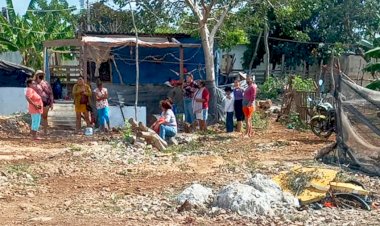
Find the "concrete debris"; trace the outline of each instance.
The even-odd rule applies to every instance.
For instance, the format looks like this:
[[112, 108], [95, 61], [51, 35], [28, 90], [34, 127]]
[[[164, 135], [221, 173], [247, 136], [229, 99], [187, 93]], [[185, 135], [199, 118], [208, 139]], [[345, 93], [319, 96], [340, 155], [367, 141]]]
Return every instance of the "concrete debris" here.
[[292, 207], [300, 207], [300, 203], [298, 199], [290, 193], [288, 192], [283, 192], [283, 199], [282, 201]]
[[261, 174], [257, 174], [247, 180], [247, 184], [242, 184], [236, 182], [226, 186], [219, 192], [216, 198], [215, 205], [220, 208], [227, 209], [245, 216], [260, 215], [273, 215], [276, 209], [280, 208], [298, 207], [299, 203], [297, 199], [289, 193], [284, 193], [276, 183], [267, 176]]
[[269, 199], [274, 202], [278, 202], [282, 200], [283, 196], [283, 193], [279, 185], [275, 183], [275, 182], [265, 175], [261, 174], [255, 174], [255, 175], [248, 179], [247, 184], [253, 187], [263, 193], [267, 195], [268, 195]]
[[184, 190], [179, 196], [178, 194], [177, 200], [178, 204], [183, 205], [187, 200], [191, 205], [196, 206], [203, 206], [209, 202], [212, 198], [213, 196], [212, 189], [210, 188], [205, 187], [199, 184], [194, 184]]
[[233, 211], [245, 216], [260, 215], [272, 215], [273, 213], [270, 202], [266, 194], [259, 191], [252, 186], [236, 182], [231, 184], [224, 187], [218, 194], [216, 198], [215, 205], [221, 208]]

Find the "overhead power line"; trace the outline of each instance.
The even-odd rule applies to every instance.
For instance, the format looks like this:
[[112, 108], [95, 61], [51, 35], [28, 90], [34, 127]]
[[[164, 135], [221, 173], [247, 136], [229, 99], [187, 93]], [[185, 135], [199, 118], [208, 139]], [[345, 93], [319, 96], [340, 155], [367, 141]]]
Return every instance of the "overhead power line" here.
[[[68, 11], [72, 11], [78, 9], [74, 6], [71, 6], [73, 7], [62, 9], [58, 9], [46, 10], [42, 9], [26, 10], [26, 12], [57, 12]], [[8, 10], [15, 10], [15, 8], [4, 7], [2, 8], [6, 8]]]

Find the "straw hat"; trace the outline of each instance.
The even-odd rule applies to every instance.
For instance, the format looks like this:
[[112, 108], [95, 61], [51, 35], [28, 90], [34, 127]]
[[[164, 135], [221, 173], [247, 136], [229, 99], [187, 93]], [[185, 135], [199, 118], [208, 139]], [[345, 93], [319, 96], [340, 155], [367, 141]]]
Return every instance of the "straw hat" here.
[[238, 72], [240, 76], [244, 79], [246, 79], [247, 75], [246, 73], [242, 72]]
[[35, 73], [35, 75], [40, 75], [41, 74], [45, 75], [45, 73], [41, 70], [37, 70]]

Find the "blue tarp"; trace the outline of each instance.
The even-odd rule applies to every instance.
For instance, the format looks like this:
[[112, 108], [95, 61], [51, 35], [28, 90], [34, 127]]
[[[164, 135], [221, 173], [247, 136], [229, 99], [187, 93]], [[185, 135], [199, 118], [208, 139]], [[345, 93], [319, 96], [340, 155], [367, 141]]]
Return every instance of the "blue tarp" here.
[[[139, 47], [140, 77], [140, 84], [161, 84], [167, 81], [171, 78], [176, 80], [180, 78], [174, 73], [171, 70], [179, 72], [179, 48], [155, 48]], [[135, 47], [124, 47], [122, 48], [118, 47], [112, 49], [112, 55], [114, 56], [115, 64], [112, 64], [112, 82], [118, 84], [120, 82], [118, 70], [120, 73], [124, 84], [135, 84], [136, 82]], [[204, 54], [202, 48], [184, 48], [184, 67], [194, 75], [195, 79], [206, 79]], [[180, 38], [177, 40], [183, 43], [199, 43], [201, 41], [190, 38]], [[115, 65], [116, 63], [117, 69], [116, 69]]]

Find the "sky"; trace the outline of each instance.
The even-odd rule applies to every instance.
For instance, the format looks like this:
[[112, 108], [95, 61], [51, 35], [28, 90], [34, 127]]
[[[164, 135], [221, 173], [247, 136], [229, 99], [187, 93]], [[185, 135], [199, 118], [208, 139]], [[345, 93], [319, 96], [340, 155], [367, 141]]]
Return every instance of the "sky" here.
[[[30, 2], [30, 0], [11, 0], [13, 1], [13, 5], [17, 14], [24, 14]], [[80, 7], [80, 0], [67, 0], [67, 1], [70, 5], [71, 6], [76, 6], [78, 10]], [[0, 8], [6, 6], [6, 0], [0, 0]], [[96, 0], [91, 0], [88, 2], [92, 3], [98, 1]], [[87, 1], [88, 0], [85, 0], [85, 6]], [[110, 5], [112, 5], [111, 3]]]

